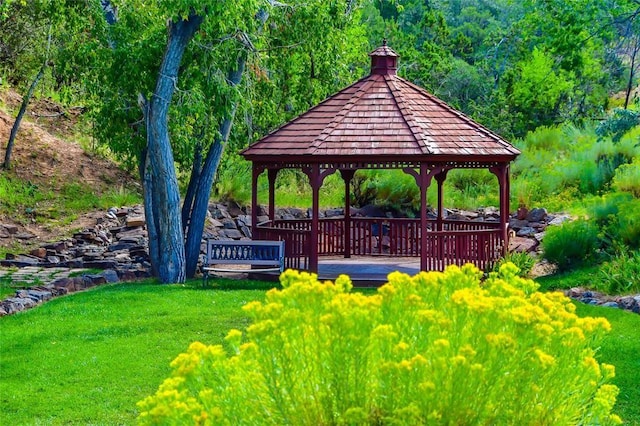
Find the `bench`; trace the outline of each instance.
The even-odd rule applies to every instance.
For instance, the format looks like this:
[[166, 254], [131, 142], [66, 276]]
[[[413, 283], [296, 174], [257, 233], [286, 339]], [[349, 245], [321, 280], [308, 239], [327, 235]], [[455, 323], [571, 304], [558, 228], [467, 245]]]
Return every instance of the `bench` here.
[[[227, 241], [208, 239], [206, 243], [207, 248], [205, 262], [202, 269], [203, 273], [203, 283], [206, 284], [209, 272], [228, 272], [232, 273], [253, 272], [282, 272], [284, 269], [284, 241], [249, 240], [231, 241]], [[247, 265], [253, 267], [250, 270], [244, 269], [221, 268], [217, 265]]]

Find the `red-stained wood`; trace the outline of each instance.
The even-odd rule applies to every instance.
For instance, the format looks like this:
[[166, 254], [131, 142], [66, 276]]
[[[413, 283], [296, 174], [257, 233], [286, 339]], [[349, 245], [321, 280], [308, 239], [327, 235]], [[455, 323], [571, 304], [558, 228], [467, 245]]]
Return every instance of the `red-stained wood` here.
[[[253, 163], [252, 211], [257, 211], [257, 175], [267, 170], [269, 174], [269, 223], [254, 227], [254, 239], [282, 239], [286, 240], [287, 266], [317, 272], [318, 256], [420, 256], [422, 270], [442, 270], [446, 265], [473, 262], [484, 270], [504, 254], [508, 244], [509, 188], [509, 164], [520, 152], [499, 136], [423, 89], [397, 76], [398, 54], [385, 44], [371, 53], [371, 73], [261, 139], [242, 152], [243, 156]], [[355, 172], [361, 169], [399, 169], [413, 176], [420, 191], [420, 219], [349, 218], [350, 184]], [[449, 170], [459, 168], [485, 168], [497, 176], [500, 189], [500, 223], [454, 223], [443, 219], [443, 183]], [[308, 175], [312, 194], [312, 219], [305, 221], [274, 221], [275, 206], [274, 185], [276, 172], [285, 168], [300, 169]], [[342, 220], [319, 219], [319, 200], [324, 177], [339, 171], [345, 183], [345, 210], [348, 216]], [[427, 219], [427, 191], [434, 176], [438, 184], [438, 222]], [[256, 223], [257, 216], [252, 212], [252, 220]]]

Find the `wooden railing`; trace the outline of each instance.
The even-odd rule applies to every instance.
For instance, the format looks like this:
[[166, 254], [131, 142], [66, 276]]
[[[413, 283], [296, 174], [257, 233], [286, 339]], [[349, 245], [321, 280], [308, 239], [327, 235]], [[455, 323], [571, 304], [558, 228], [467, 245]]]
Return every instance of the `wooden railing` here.
[[[427, 224], [426, 247], [427, 270], [442, 270], [446, 265], [453, 264], [461, 265], [468, 262], [472, 262], [482, 269], [486, 269], [501, 256], [502, 246], [500, 224], [491, 222], [451, 221], [443, 220], [440, 224], [435, 220], [429, 220]], [[420, 257], [421, 247], [420, 219], [388, 218], [351, 218], [351, 255], [380, 255], [396, 257]], [[285, 240], [286, 267], [302, 269], [308, 264], [311, 219], [297, 219], [260, 223], [254, 233], [256, 239]], [[319, 220], [318, 251], [319, 256], [345, 255], [345, 220], [341, 218], [323, 218]]]
[[309, 230], [281, 227], [277, 227], [267, 221], [266, 223], [258, 224], [257, 229], [254, 230], [254, 238], [260, 240], [278, 240], [285, 241], [285, 268], [298, 269], [306, 269], [309, 261]]

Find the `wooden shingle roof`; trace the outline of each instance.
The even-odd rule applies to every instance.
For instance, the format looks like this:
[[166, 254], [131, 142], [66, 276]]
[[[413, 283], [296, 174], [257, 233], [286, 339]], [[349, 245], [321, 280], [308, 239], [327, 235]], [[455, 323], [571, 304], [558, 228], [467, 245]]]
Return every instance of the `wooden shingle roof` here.
[[370, 54], [372, 61], [371, 74], [342, 90], [253, 144], [242, 153], [248, 160], [261, 161], [277, 156], [281, 161], [283, 156], [308, 161], [330, 161], [334, 158], [345, 159], [392, 159], [426, 157], [434, 161], [463, 159], [467, 161], [511, 161], [521, 152], [500, 137], [423, 89], [397, 76], [397, 54], [385, 44]]

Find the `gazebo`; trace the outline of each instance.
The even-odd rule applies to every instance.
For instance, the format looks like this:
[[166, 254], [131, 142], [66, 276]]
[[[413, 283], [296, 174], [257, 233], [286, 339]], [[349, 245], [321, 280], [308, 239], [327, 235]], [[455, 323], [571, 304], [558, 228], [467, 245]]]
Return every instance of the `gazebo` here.
[[[481, 270], [490, 267], [506, 250], [508, 241], [509, 195], [509, 165], [521, 152], [500, 137], [426, 91], [396, 75], [398, 55], [385, 43], [371, 53], [371, 74], [335, 94], [245, 149], [242, 154], [252, 165], [252, 238], [259, 240], [285, 240], [285, 266], [317, 273], [320, 256], [377, 256], [420, 257], [420, 270], [441, 270], [449, 264], [475, 263]], [[414, 177], [420, 193], [420, 218], [353, 217], [350, 213], [350, 187], [355, 172], [361, 169], [399, 169]], [[498, 178], [500, 193], [499, 222], [479, 222], [448, 220], [443, 215], [443, 184], [450, 169], [487, 169]], [[275, 218], [275, 184], [277, 173], [286, 168], [302, 170], [308, 177], [312, 193], [311, 217], [307, 219], [287, 220]], [[339, 171], [345, 185], [344, 215], [340, 217], [320, 218], [319, 196], [325, 177]], [[258, 177], [267, 170], [269, 187], [268, 220], [258, 221]], [[434, 179], [437, 183], [438, 199], [436, 219], [427, 216], [427, 190]]]

